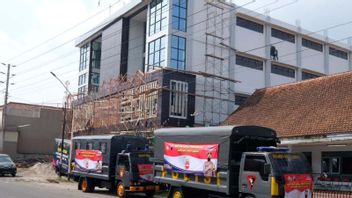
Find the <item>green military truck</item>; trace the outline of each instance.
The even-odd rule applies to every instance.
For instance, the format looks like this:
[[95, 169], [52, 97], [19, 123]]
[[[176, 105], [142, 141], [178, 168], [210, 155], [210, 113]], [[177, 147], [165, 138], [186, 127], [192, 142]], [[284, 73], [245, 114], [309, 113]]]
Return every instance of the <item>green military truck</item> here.
[[223, 197], [266, 198], [281, 197], [289, 198], [292, 197], [301, 197], [310, 198], [312, 195], [312, 178], [310, 168], [304, 156], [299, 153], [292, 153], [283, 148], [277, 148], [278, 139], [274, 130], [268, 128], [256, 126], [221, 126], [217, 127], [181, 128], [166, 128], [155, 130], [155, 149], [154, 162], [154, 181], [158, 183], [167, 184], [170, 186], [168, 197], [170, 198]]

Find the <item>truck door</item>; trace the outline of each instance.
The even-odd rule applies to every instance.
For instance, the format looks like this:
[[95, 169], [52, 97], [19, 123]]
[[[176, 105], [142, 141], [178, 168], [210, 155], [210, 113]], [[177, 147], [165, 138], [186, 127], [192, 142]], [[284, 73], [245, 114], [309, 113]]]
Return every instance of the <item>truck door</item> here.
[[118, 156], [118, 165], [116, 173], [117, 174], [119, 179], [123, 182], [126, 187], [128, 187], [130, 184], [130, 177], [131, 173], [130, 159], [128, 155], [120, 154]]
[[247, 154], [243, 154], [244, 158], [242, 158], [241, 165], [240, 177], [239, 186], [239, 190], [243, 193], [253, 195], [257, 198], [271, 198], [271, 191], [269, 179], [269, 174], [264, 174], [264, 168], [267, 161], [265, 155], [261, 154]]

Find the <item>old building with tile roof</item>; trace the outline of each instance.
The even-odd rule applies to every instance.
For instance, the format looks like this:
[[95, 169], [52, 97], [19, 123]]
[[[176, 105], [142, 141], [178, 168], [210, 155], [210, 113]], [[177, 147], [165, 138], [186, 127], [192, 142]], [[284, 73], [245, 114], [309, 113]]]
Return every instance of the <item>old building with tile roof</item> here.
[[[346, 72], [334, 75], [322, 77], [305, 81], [281, 85], [263, 89], [256, 90], [244, 103], [225, 120], [224, 124], [228, 125], [243, 124], [260, 125], [275, 129], [281, 141], [281, 146], [287, 146], [292, 151], [303, 152], [311, 164], [315, 181], [315, 188], [327, 188], [334, 190], [342, 189], [341, 182], [350, 185], [352, 184], [352, 92], [352, 72]], [[324, 175], [327, 177], [320, 177]]]
[[229, 124], [254, 124], [261, 125], [275, 129], [280, 137], [293, 137], [310, 136], [346, 133], [352, 132], [352, 72], [348, 72], [330, 76], [326, 76], [310, 80], [276, 86], [257, 90], [252, 96], [248, 98], [244, 104], [228, 117], [224, 123]]

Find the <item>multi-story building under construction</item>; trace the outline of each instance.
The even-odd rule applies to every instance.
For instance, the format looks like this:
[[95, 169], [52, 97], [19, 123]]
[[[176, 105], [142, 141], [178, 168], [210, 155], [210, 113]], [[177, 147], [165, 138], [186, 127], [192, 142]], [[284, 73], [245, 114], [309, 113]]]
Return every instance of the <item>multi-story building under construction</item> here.
[[[351, 70], [352, 66], [352, 57], [350, 47], [337, 41], [333, 41], [327, 37], [304, 30], [300, 27], [291, 25], [222, 0], [153, 0], [149, 1], [141, 0], [133, 0], [99, 25], [80, 37], [76, 44], [80, 49], [79, 82], [78, 94], [82, 103], [89, 95], [92, 100], [107, 98], [112, 99], [114, 94], [122, 97], [124, 91], [114, 90], [116, 86], [127, 82], [124, 78], [132, 79], [141, 72], [147, 77], [161, 69], [172, 69], [167, 71], [173, 71], [174, 79], [165, 83], [160, 81], [157, 90], [163, 90], [167, 94], [170, 101], [179, 97], [186, 100], [178, 99], [178, 103], [160, 103], [158, 111], [167, 113], [167, 117], [175, 119], [171, 126], [192, 125], [216, 125], [220, 123], [232, 112], [251, 94], [257, 89]], [[141, 86], [137, 81], [131, 81], [129, 88]], [[186, 109], [181, 112], [172, 113], [171, 109]], [[123, 113], [121, 107], [117, 107], [115, 114]], [[194, 102], [190, 103], [188, 96], [194, 97]], [[162, 125], [165, 120], [163, 117], [158, 124]], [[130, 110], [134, 111], [137, 106], [132, 105]], [[110, 90], [109, 94], [104, 94], [105, 90]], [[191, 117], [192, 123], [187, 122]], [[183, 79], [182, 74], [188, 77]]]

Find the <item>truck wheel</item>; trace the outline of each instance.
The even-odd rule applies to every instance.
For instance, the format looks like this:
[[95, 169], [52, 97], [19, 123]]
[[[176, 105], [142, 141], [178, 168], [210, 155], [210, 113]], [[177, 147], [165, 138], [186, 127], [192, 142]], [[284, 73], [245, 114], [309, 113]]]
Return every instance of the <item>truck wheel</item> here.
[[87, 178], [84, 178], [81, 183], [81, 188], [83, 192], [92, 192], [94, 188], [94, 187], [91, 180]]
[[116, 193], [119, 198], [125, 198], [126, 196], [125, 186], [124, 186], [122, 182], [119, 182], [117, 185], [116, 189]]
[[145, 193], [148, 198], [152, 198], [155, 194], [155, 191], [146, 191]]
[[179, 188], [177, 188], [173, 190], [171, 198], [184, 198], [184, 196], [182, 190]]

